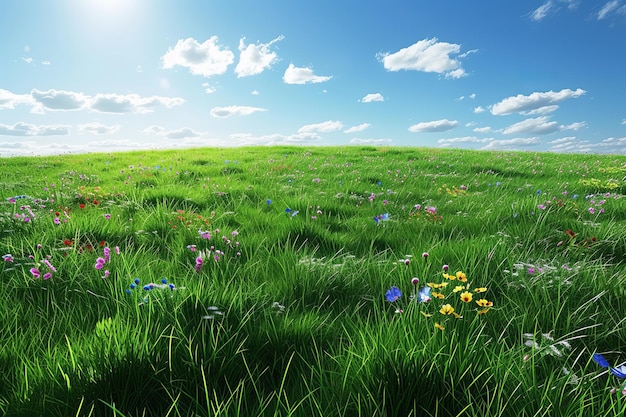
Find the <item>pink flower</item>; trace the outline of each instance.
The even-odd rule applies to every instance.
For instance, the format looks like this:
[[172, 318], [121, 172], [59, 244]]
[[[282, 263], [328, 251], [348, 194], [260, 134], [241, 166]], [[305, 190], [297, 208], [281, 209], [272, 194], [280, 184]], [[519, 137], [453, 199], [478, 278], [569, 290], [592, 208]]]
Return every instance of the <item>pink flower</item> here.
[[419, 278], [415, 277], [413, 279], [412, 277], [411, 283], [415, 286], [417, 286], [419, 283]]
[[448, 271], [449, 267], [447, 264], [444, 264], [442, 268], [443, 271], [446, 272]]
[[104, 216], [108, 221], [111, 217], [111, 215], [107, 213], [108, 214], [104, 214]]
[[32, 275], [36, 278], [39, 278], [41, 274], [39, 270], [36, 268], [31, 268], [30, 271]]
[[594, 214], [595, 212], [595, 211], [594, 207], [589, 207], [588, 211], [589, 211], [590, 214]]
[[428, 252], [424, 252], [422, 255], [423, 258], [426, 259], [427, 259], [429, 255]]
[[49, 272], [48, 272], [44, 274], [42, 278], [45, 280], [46, 280], [52, 277], [52, 274]]
[[115, 249], [116, 254], [118, 255], [120, 254], [120, 250], [119, 246], [116, 246]]
[[59, 225], [61, 222], [59, 218], [57, 217], [55, 217], [53, 221], [55, 223], [53, 224]]

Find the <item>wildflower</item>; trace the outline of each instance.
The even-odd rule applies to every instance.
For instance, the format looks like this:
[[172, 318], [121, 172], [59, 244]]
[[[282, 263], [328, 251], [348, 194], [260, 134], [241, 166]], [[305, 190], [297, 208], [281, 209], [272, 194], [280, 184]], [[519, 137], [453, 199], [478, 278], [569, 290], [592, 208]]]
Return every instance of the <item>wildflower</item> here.
[[491, 302], [485, 299], [480, 299], [476, 301], [477, 305], [481, 307], [489, 307], [493, 306], [493, 302]]
[[30, 269], [31, 274], [35, 277], [33, 278], [39, 278], [41, 274], [39, 270], [39, 269], [33, 267], [33, 268]]
[[104, 273], [103, 279], [104, 278], [108, 278], [110, 274], [110, 271], [109, 270], [105, 270]]
[[546, 206], [542, 204], [539, 204], [537, 207], [542, 210], [545, 210], [546, 208]]
[[459, 281], [464, 282], [468, 281], [467, 280], [467, 278], [466, 274], [461, 271], [457, 271], [456, 273], [456, 277]]
[[64, 246], [70, 246], [74, 243], [69, 239], [65, 239], [63, 242]]
[[453, 290], [454, 293], [456, 293], [464, 290], [465, 288], [465, 286], [456, 286]]
[[107, 247], [106, 246], [103, 250], [105, 262], [106, 261], [107, 263], [110, 259], [110, 249]]
[[418, 302], [422, 303], [423, 302], [427, 302], [431, 300], [431, 288], [427, 286], [425, 286], [420, 289], [418, 293]]
[[6, 254], [2, 256], [3, 261], [13, 263], [14, 261], [14, 257], [10, 254]]
[[412, 277], [411, 283], [415, 286], [417, 286], [419, 283], [419, 278], [415, 277], [413, 279]]
[[86, 204], [83, 203], [79, 204], [79, 208], [82, 209], [86, 208], [85, 207], [85, 205]]
[[425, 260], [427, 259], [429, 255], [428, 252], [424, 252], [422, 255], [422, 256]]
[[478, 311], [477, 315], [485, 315], [489, 310], [489, 308], [488, 308]]
[[595, 362], [601, 366], [609, 369], [611, 373], [619, 378], [626, 378], [626, 364], [619, 367], [611, 367], [607, 360], [600, 354], [596, 353], [592, 357]]
[[445, 327], [441, 325], [440, 324], [435, 322], [434, 325], [434, 327], [442, 331], [446, 328]]
[[191, 252], [195, 252], [196, 250], [196, 245], [187, 245], [187, 250], [188, 248]]
[[118, 256], [120, 254], [120, 250], [119, 246], [116, 246], [115, 248], [115, 252]]
[[434, 283], [430, 282], [432, 283], [427, 283], [427, 285], [431, 288], [435, 289], [444, 288], [449, 284], [447, 283], [439, 283], [441, 284]]
[[433, 290], [432, 295], [433, 298], [444, 299], [445, 297], [445, 295], [441, 293], [435, 292]]
[[45, 259], [41, 261], [47, 266], [50, 271], [55, 272], [57, 272], [56, 268], [54, 267], [48, 259]]
[[55, 223], [53, 224], [59, 225], [61, 222], [59, 218], [57, 217], [55, 217], [53, 221]]
[[108, 214], [104, 214], [104, 216], [108, 221], [111, 217], [111, 215], [107, 213]]
[[48, 272], [44, 274], [42, 278], [45, 280], [46, 280], [52, 277], [52, 273], [50, 272]]
[[203, 260], [201, 256], [198, 256], [195, 260], [196, 265], [195, 266], [196, 271], [199, 272], [202, 267], [203, 263]]
[[444, 264], [442, 268], [443, 271], [446, 272], [448, 271], [449, 267], [447, 264]]
[[446, 315], [450, 315], [454, 312], [454, 308], [449, 304], [444, 304], [439, 311], [442, 314]]
[[535, 272], [536, 271], [532, 268], [528, 268], [527, 271], [530, 275], [533, 275]]
[[468, 303], [472, 301], [473, 296], [473, 294], [467, 291], [462, 293], [461, 292], [460, 297], [461, 301]]
[[271, 205], [272, 204], [272, 200], [271, 199], [267, 199], [266, 201], [267, 205]]
[[475, 288], [474, 291], [476, 293], [483, 293], [487, 291], [487, 288], [485, 287], [477, 287], [479, 288]]
[[595, 212], [595, 211], [594, 207], [589, 207], [588, 211], [589, 211], [590, 214], [594, 214]]
[[454, 275], [450, 275], [446, 273], [443, 273], [443, 277], [449, 280], [455, 280], [456, 278], [456, 276]]
[[398, 287], [394, 286], [392, 286], [385, 294], [385, 299], [390, 302], [394, 302], [402, 297], [402, 293]]

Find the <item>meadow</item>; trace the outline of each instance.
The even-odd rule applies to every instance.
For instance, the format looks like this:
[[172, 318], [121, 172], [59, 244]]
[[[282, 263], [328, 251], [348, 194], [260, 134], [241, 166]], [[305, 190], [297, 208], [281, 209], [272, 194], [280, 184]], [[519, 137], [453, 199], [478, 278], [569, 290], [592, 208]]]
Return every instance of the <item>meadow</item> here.
[[[626, 356], [626, 157], [385, 147], [252, 147], [5, 158], [0, 160], [0, 414], [7, 416], [481, 416], [626, 416], [626, 380], [618, 377]], [[592, 360], [596, 352], [604, 356], [615, 372]]]

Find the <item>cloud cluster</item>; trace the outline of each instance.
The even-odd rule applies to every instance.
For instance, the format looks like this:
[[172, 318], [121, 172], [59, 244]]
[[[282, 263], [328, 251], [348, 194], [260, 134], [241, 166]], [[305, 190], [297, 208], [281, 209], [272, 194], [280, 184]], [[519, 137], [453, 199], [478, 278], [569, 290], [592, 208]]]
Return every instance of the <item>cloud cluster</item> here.
[[71, 131], [71, 127], [68, 125], [59, 124], [49, 125], [35, 125], [22, 122], [18, 122], [17, 124], [11, 125], [0, 124], [0, 136], [44, 136], [65, 135], [69, 135]]
[[186, 100], [176, 97], [164, 97], [158, 96], [144, 97], [137, 94], [98, 94], [91, 96], [76, 92], [52, 89], [45, 91], [34, 89], [28, 94], [16, 94], [6, 90], [0, 90], [0, 109], [13, 109], [19, 105], [29, 105], [33, 113], [44, 113], [48, 111], [65, 111], [88, 110], [105, 113], [149, 113], [160, 107], [169, 108], [183, 104]]
[[286, 70], [283, 76], [283, 81], [287, 84], [309, 84], [325, 82], [332, 78], [332, 76], [323, 76], [315, 75], [312, 69], [307, 67], [296, 67], [291, 63]]

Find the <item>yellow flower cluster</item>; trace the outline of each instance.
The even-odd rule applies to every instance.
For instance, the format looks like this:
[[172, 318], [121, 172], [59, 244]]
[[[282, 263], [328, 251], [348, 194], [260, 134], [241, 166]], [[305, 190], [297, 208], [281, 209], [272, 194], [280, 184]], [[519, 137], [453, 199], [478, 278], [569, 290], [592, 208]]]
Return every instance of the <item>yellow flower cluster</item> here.
[[[478, 294], [482, 294], [488, 291], [488, 287], [476, 287], [472, 289], [466, 274], [462, 271], [458, 271], [454, 274], [443, 273], [443, 279], [450, 281], [457, 281], [464, 284], [454, 286], [451, 291], [446, 291], [449, 282], [444, 281], [439, 283], [435, 282], [430, 282], [426, 284], [434, 290], [439, 290], [430, 292], [433, 300], [452, 300], [452, 294], [458, 294], [458, 300], [462, 302], [460, 305], [460, 312], [456, 311], [452, 303], [445, 303], [439, 308], [439, 313], [444, 316], [453, 316], [457, 319], [463, 318], [462, 311], [466, 309], [465, 305], [475, 302], [478, 307], [476, 311], [478, 315], [485, 315], [494, 303], [485, 298], [474, 299]], [[435, 327], [440, 330], [444, 330], [445, 327], [436, 321]], [[432, 314], [421, 313], [428, 317], [432, 316]]]

